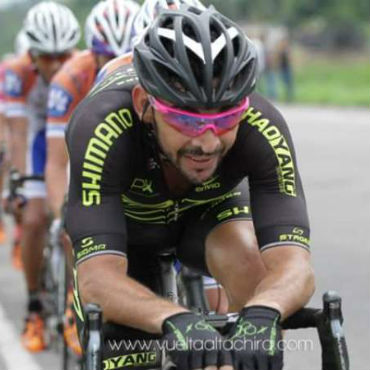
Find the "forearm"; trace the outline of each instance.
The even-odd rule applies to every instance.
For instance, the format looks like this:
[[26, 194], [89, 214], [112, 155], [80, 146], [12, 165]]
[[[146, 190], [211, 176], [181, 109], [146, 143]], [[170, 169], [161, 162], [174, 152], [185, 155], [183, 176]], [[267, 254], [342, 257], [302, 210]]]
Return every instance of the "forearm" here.
[[49, 206], [55, 218], [61, 218], [61, 210], [64, 200], [65, 194], [67, 190], [67, 181], [68, 183], [66, 167], [67, 166], [59, 165], [52, 163], [48, 160], [46, 168], [46, 178], [47, 194]]
[[6, 133], [6, 120], [3, 114], [0, 113], [0, 176], [2, 176], [6, 170], [7, 168], [8, 163], [7, 144], [8, 141]]
[[68, 172], [67, 174], [68, 158], [64, 138], [49, 138], [47, 140], [47, 152], [46, 177], [47, 194], [49, 206], [55, 218], [61, 218], [61, 209], [67, 189], [68, 183]]
[[165, 319], [170, 316], [180, 312], [186, 312], [188, 310], [156, 295], [150, 290], [141, 284], [126, 275], [120, 271], [113, 269], [101, 268], [101, 271], [95, 268], [94, 275], [100, 277], [93, 280], [87, 278], [79, 287], [83, 303], [92, 302], [96, 303], [100, 305], [104, 314], [104, 319], [115, 323], [132, 327], [151, 333], [161, 333], [162, 324]]
[[[261, 281], [256, 288], [254, 296], [248, 301], [246, 306], [261, 305], [272, 307], [278, 310], [281, 314], [283, 319], [289, 316], [301, 308], [308, 302], [314, 291], [315, 287], [313, 270], [309, 261], [309, 257], [303, 258], [301, 253], [293, 257], [281, 255], [278, 261], [276, 257], [271, 256], [272, 252], [276, 254], [280, 248], [299, 248], [297, 247], [277, 247], [267, 251], [262, 254], [265, 262], [266, 260], [267, 274]], [[303, 250], [297, 252], [302, 252], [308, 255], [308, 253]]]
[[27, 130], [28, 124], [27, 119], [9, 119], [10, 133], [10, 162], [11, 166], [18, 170], [22, 174], [26, 174], [26, 152], [28, 143], [27, 142]]
[[1, 113], [0, 114], [0, 142], [5, 142], [6, 140], [6, 134], [5, 136], [6, 128], [6, 120], [5, 116]]

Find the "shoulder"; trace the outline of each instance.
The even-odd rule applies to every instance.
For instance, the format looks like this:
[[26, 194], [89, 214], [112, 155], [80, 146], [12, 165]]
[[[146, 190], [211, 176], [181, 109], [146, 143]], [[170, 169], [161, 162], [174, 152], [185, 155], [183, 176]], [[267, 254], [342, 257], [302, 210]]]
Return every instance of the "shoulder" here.
[[55, 84], [68, 89], [74, 88], [80, 90], [82, 89], [84, 83], [91, 82], [95, 78], [96, 72], [96, 63], [93, 54], [87, 50], [78, 52], [70, 59], [66, 62], [53, 78], [51, 84], [55, 85]]
[[275, 106], [269, 101], [258, 93], [253, 93], [250, 97], [250, 104], [248, 109], [243, 117], [247, 122], [250, 126], [255, 127], [255, 126], [260, 127], [256, 124], [262, 119], [267, 120], [272, 124], [280, 126], [285, 126], [286, 122], [283, 116], [276, 106]]
[[294, 155], [294, 148], [288, 126], [283, 116], [277, 108], [261, 95], [255, 93], [250, 96], [250, 105], [243, 115], [242, 120], [235, 145], [236, 152], [244, 156], [249, 158], [248, 162], [254, 169], [260, 169], [267, 164], [275, 165], [281, 154], [290, 158]]
[[270, 102], [259, 94], [255, 93], [250, 96], [250, 102], [249, 107], [243, 115], [240, 132], [241, 135], [255, 133], [251, 136], [260, 136], [260, 139], [273, 146], [274, 141], [283, 136], [290, 137], [289, 129], [285, 119], [279, 110]]
[[29, 77], [31, 75], [35, 75], [37, 74], [32, 62], [32, 61], [28, 54], [24, 54], [19, 57], [16, 57], [11, 59], [4, 63], [4, 67], [5, 73], [11, 73], [9, 72], [16, 74], [20, 77], [25, 78]]
[[22, 95], [28, 88], [32, 86], [35, 81], [37, 77], [37, 73], [28, 54], [26, 54], [20, 57], [15, 58], [5, 63], [4, 78], [4, 90], [6, 94], [12, 97], [18, 97]]
[[138, 120], [132, 104], [131, 92], [133, 85], [126, 85], [118, 86], [113, 82], [105, 86], [101, 87], [86, 97], [76, 109], [73, 114], [67, 130], [67, 141], [74, 137], [78, 138], [80, 134], [93, 136], [96, 131], [103, 131], [108, 132], [114, 136], [118, 135], [117, 137], [124, 133], [132, 130]]
[[48, 111], [49, 117], [68, 120], [72, 110], [84, 97], [90, 89], [96, 76], [96, 65], [94, 57], [90, 51], [82, 51], [79, 52], [64, 64], [62, 68], [57, 73], [52, 80], [50, 84], [48, 103]]
[[68, 71], [72, 74], [76, 75], [81, 73], [82, 72], [86, 72], [86, 68], [90, 71], [96, 71], [96, 67], [97, 67], [94, 55], [90, 50], [83, 50], [85, 51], [80, 51], [78, 52], [66, 62], [62, 68], [65, 72]]
[[133, 61], [133, 55], [132, 53], [128, 53], [121, 56], [115, 58], [109, 62], [100, 70], [97, 78], [97, 82], [99, 82], [106, 76], [114, 72], [121, 67], [131, 64]]

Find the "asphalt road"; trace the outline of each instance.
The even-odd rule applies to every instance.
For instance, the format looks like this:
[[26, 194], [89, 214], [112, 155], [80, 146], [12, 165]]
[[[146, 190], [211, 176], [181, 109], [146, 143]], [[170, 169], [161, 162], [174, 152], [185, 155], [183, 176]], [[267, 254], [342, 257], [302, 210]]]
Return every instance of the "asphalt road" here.
[[[351, 370], [369, 370], [370, 358], [369, 344], [370, 340], [370, 248], [368, 240], [370, 224], [370, 173], [369, 169], [370, 151], [370, 126], [368, 110], [332, 108], [312, 108], [296, 106], [280, 106], [281, 111], [288, 121], [295, 143], [299, 166], [305, 189], [311, 222], [312, 234], [312, 253], [317, 283], [317, 290], [309, 305], [320, 306], [322, 293], [332, 288], [342, 295], [345, 323], [345, 328], [351, 361]], [[10, 247], [8, 243], [0, 248], [0, 370], [43, 370], [58, 369], [59, 356], [50, 350], [38, 355], [30, 355], [22, 350], [17, 339], [22, 327], [25, 302], [25, 290], [22, 275], [10, 268]], [[289, 340], [289, 349], [286, 354], [286, 370], [320, 370], [320, 349], [316, 333], [312, 330], [301, 331], [286, 334]], [[296, 347], [305, 347], [305, 350], [297, 351]]]

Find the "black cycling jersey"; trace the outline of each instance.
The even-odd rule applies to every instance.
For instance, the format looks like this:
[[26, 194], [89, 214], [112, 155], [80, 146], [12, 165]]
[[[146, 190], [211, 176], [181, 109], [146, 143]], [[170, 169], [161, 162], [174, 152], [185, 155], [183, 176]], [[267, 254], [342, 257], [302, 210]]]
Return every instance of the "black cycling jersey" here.
[[145, 246], [172, 243], [181, 243], [181, 237], [204, 219], [207, 226], [200, 237], [204, 239], [211, 228], [218, 224], [242, 217], [250, 219], [252, 214], [260, 251], [281, 245], [294, 245], [305, 248], [309, 246], [309, 226], [304, 195], [295, 157], [294, 147], [287, 125], [278, 110], [259, 94], [253, 93], [250, 97], [250, 106], [244, 114], [239, 127], [235, 143], [221, 162], [213, 176], [202, 184], [194, 186], [182, 197], [171, 195], [164, 180], [158, 148], [147, 124], [142, 122], [133, 109], [131, 91], [138, 82], [134, 69], [129, 65], [106, 77], [77, 108], [70, 122], [67, 133], [67, 143], [70, 159], [70, 182], [67, 215], [67, 230], [74, 244], [76, 262], [79, 263], [90, 257], [103, 254], [128, 255], [127, 245]]

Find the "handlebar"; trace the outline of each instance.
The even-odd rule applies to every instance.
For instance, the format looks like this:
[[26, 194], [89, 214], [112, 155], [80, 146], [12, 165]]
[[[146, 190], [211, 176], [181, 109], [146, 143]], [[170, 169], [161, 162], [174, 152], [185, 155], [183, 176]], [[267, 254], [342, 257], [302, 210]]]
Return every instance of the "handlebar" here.
[[[323, 296], [323, 309], [309, 308], [303, 308], [285, 320], [282, 324], [283, 329], [317, 328], [322, 349], [322, 370], [349, 370], [349, 361], [348, 352], [342, 325], [343, 321], [343, 317], [341, 307], [341, 298], [335, 291], [328, 291]], [[102, 370], [101, 359], [102, 347], [101, 331], [102, 321], [101, 310], [99, 306], [89, 304], [85, 309], [87, 320], [87, 339], [85, 343], [87, 370]], [[210, 314], [205, 316], [206, 321], [222, 332], [238, 319], [238, 314], [232, 314], [222, 315]]]
[[95, 304], [89, 303], [84, 308], [86, 316], [87, 322], [86, 321], [87, 327], [85, 331], [84, 345], [86, 354], [86, 370], [102, 370], [102, 347], [103, 343], [102, 338], [102, 311], [100, 307]]
[[10, 171], [9, 178], [9, 199], [11, 200], [16, 198], [16, 197], [20, 195], [19, 193], [19, 189], [23, 186], [24, 182], [29, 181], [44, 181], [44, 177], [40, 175], [21, 175], [18, 171], [14, 169]]

